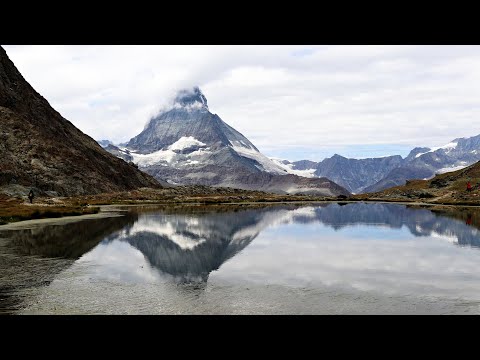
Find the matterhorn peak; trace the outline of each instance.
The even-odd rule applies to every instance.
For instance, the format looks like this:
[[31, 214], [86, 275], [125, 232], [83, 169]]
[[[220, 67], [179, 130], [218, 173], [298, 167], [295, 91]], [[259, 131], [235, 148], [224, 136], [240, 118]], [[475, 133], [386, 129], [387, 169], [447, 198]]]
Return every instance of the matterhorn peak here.
[[206, 98], [198, 86], [196, 86], [190, 89], [183, 89], [178, 91], [174, 99], [174, 107], [178, 107], [190, 109], [204, 109], [209, 111]]

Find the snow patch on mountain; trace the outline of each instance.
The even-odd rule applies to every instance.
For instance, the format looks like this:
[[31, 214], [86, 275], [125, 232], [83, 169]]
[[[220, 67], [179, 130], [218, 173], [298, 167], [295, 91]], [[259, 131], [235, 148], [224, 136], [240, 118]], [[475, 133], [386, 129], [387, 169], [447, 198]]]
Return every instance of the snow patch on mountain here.
[[447, 153], [451, 151], [457, 147], [458, 143], [459, 142], [451, 142], [443, 146], [431, 148], [429, 151], [422, 153], [417, 154], [415, 157], [416, 158], [417, 158], [427, 153], [434, 152], [440, 149], [445, 149]]
[[297, 170], [293, 169], [294, 164], [290, 163], [286, 163], [282, 160], [277, 158], [272, 158], [271, 156], [270, 160], [271, 160], [278, 166], [285, 170], [287, 173], [292, 174], [299, 176], [311, 178], [316, 177], [314, 173], [316, 170], [315, 168], [303, 170]]
[[232, 147], [234, 151], [241, 156], [247, 158], [257, 161], [261, 166], [260, 170], [265, 171], [270, 173], [283, 175], [287, 173], [287, 171], [278, 165], [266, 156], [255, 150], [248, 148], [244, 146], [237, 146], [233, 145]]
[[460, 170], [468, 166], [469, 165], [463, 164], [462, 165], [456, 166], [446, 167], [439, 169], [435, 171], [438, 174], [442, 174], [447, 172], [451, 172], [455, 171]]
[[182, 150], [196, 146], [200, 147], [202, 146], [206, 146], [206, 144], [196, 139], [192, 136], [187, 136], [189, 137], [182, 137], [177, 141], [173, 144], [168, 147], [168, 149], [175, 151], [176, 150]]
[[171, 163], [173, 159], [177, 154], [174, 151], [166, 149], [168, 150], [159, 150], [155, 152], [148, 154], [137, 154], [132, 151], [130, 153], [133, 158], [133, 162], [139, 166], [146, 167], [158, 164], [164, 162]]
[[[133, 162], [139, 166], [146, 167], [164, 163], [172, 164], [176, 162], [180, 162], [184, 161], [186, 166], [188, 164], [192, 165], [199, 164], [199, 160], [193, 160], [192, 158], [202, 157], [210, 152], [209, 148], [201, 148], [207, 145], [191, 136], [187, 137], [182, 137], [174, 143], [169, 146], [165, 149], [160, 150], [147, 154], [139, 154], [130, 150], [130, 154], [133, 158]], [[193, 150], [188, 154], [179, 154], [178, 151], [184, 151], [186, 150]]]

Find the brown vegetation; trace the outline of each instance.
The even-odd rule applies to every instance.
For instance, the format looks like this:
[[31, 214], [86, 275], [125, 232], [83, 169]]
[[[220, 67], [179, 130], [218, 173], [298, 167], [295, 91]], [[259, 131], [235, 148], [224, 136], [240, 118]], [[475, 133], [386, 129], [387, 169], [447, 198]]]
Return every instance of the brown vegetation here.
[[260, 204], [286, 202], [335, 200], [336, 198], [317, 197], [302, 195], [285, 195], [273, 194], [257, 191], [252, 191], [229, 188], [218, 188], [203, 186], [179, 186], [179, 187], [159, 189], [143, 188], [129, 191], [57, 198], [45, 197], [37, 197], [31, 206], [26, 199], [9, 197], [0, 194], [0, 221], [7, 222], [49, 217], [55, 217], [95, 213], [99, 211], [97, 205], [122, 204], [126, 205], [137, 204], [163, 204], [167, 205], [182, 204], [198, 204], [209, 205], [213, 204], [252, 203]]
[[67, 216], [73, 216], [98, 213], [99, 209], [98, 207], [90, 207], [71, 204], [66, 203], [56, 204], [49, 203], [48, 199], [41, 199], [41, 201], [30, 204], [22, 200], [13, 198], [8, 198], [7, 196], [0, 194], [0, 225], [12, 222], [31, 219], [52, 218]]

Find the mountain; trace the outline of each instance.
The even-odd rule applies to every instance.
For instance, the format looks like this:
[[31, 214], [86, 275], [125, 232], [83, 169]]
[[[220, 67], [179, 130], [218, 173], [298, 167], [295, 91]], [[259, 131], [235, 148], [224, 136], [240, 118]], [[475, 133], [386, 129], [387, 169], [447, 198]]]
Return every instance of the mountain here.
[[423, 166], [411, 166], [408, 162], [404, 165], [394, 169], [390, 172], [381, 180], [365, 188], [364, 191], [366, 193], [376, 192], [385, 189], [405, 184], [407, 180], [414, 179], [428, 179], [435, 173], [427, 167]]
[[65, 196], [127, 190], [143, 187], [160, 187], [156, 180], [107, 152], [93, 139], [83, 133], [51, 107], [47, 100], [35, 91], [23, 77], [9, 58], [4, 49], [0, 47], [0, 187], [16, 184], [29, 188], [34, 187], [40, 192], [48, 192], [52, 195], [60, 195]]
[[449, 172], [464, 168], [480, 160], [480, 135], [468, 138], [457, 138], [443, 146], [434, 148], [424, 147], [415, 147], [406, 158], [396, 155], [378, 158], [358, 159], [350, 159], [336, 154], [319, 162], [304, 160], [293, 162], [283, 160], [273, 159], [280, 164], [286, 164], [284, 168], [290, 173], [306, 176], [325, 177], [344, 187], [352, 193], [364, 193], [377, 192], [388, 188], [405, 184], [407, 180], [418, 179], [428, 179], [438, 174]]
[[405, 185], [406, 180], [415, 179], [428, 179], [438, 174], [449, 172], [464, 168], [480, 160], [480, 135], [468, 138], [458, 138], [443, 146], [435, 148], [416, 148], [412, 150], [405, 160], [403, 165], [399, 168], [386, 175], [381, 181], [365, 189], [366, 192], [375, 192], [380, 191], [392, 186]]
[[110, 145], [115, 145], [109, 140], [97, 140], [98, 144], [104, 148]]
[[360, 193], [370, 186], [380, 181], [394, 169], [402, 165], [403, 161], [402, 157], [397, 155], [379, 158], [355, 159], [349, 158], [337, 154], [320, 162], [316, 162], [308, 160], [293, 161], [273, 159], [278, 163], [283, 163], [288, 173], [311, 177], [325, 177], [333, 181], [347, 190], [352, 193]]
[[351, 192], [357, 193], [362, 191], [373, 182], [377, 182], [384, 178], [391, 170], [402, 164], [402, 158], [400, 155], [378, 158], [358, 159], [348, 159], [339, 155], [335, 155], [332, 157], [324, 160], [318, 164], [314, 173], [315, 176], [324, 176], [341, 185]]
[[192, 89], [179, 91], [170, 106], [151, 119], [141, 133], [134, 137], [124, 146], [105, 148], [113, 154], [138, 165], [140, 169], [160, 180], [165, 180], [173, 184], [189, 185], [194, 184], [230, 187], [249, 190], [260, 190], [279, 193], [304, 194], [311, 194], [327, 196], [348, 195], [348, 191], [325, 178], [307, 178], [293, 174], [289, 175], [285, 164], [280, 164], [263, 155], [245, 136], [227, 124], [216, 114], [211, 113], [205, 96], [197, 86]]
[[[408, 180], [406, 185], [389, 188], [374, 193], [362, 194], [355, 196], [360, 200], [364, 199], [393, 200], [419, 200], [423, 202], [446, 204], [468, 204], [477, 205], [480, 200], [480, 160], [472, 165], [466, 167], [462, 169], [450, 172], [439, 174], [428, 180]], [[473, 190], [468, 192], [466, 187], [467, 182], [471, 183]]]
[[127, 149], [122, 149], [112, 144], [107, 145], [103, 148], [110, 153], [122, 159], [128, 163], [132, 162], [133, 158], [133, 157]]

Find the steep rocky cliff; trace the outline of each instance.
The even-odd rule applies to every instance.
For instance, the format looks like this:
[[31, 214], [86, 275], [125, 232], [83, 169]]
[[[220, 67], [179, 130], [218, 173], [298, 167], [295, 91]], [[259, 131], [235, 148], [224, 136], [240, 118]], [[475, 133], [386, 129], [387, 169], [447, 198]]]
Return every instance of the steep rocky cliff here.
[[15, 184], [36, 188], [40, 192], [62, 195], [94, 194], [104, 192], [127, 190], [142, 187], [159, 187], [158, 182], [150, 176], [107, 152], [93, 139], [82, 132], [49, 105], [47, 100], [37, 93], [22, 76], [7, 55], [4, 49], [0, 47], [0, 186]]

